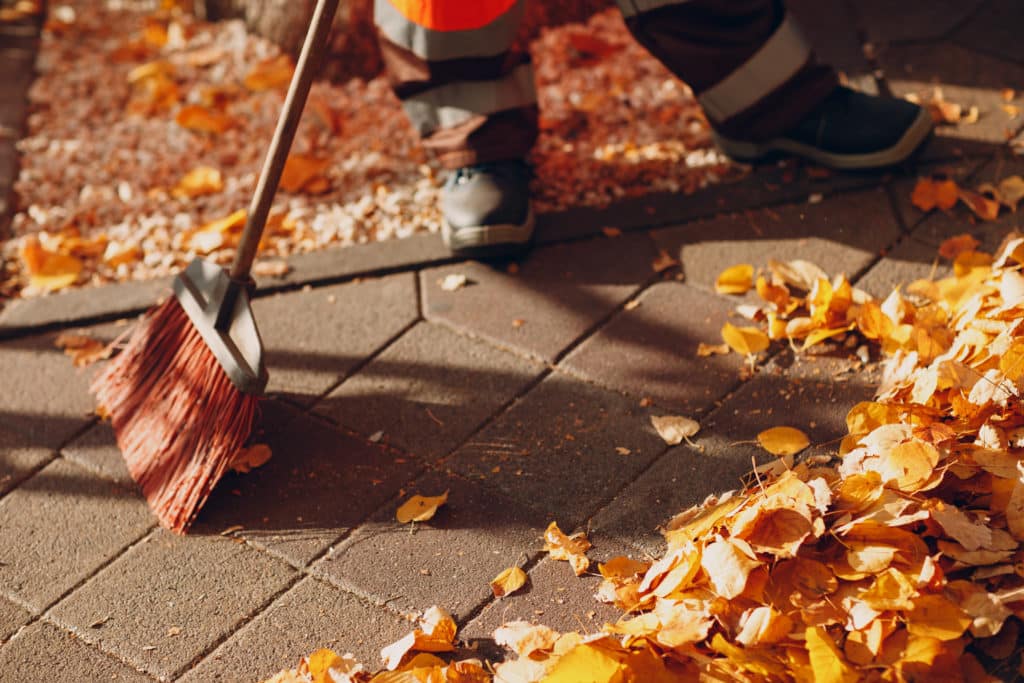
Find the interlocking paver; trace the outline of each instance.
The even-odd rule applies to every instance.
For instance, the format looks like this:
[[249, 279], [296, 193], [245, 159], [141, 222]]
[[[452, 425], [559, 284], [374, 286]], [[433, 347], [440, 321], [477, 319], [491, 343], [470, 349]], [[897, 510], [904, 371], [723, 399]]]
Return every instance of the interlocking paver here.
[[556, 372], [551, 375], [458, 450], [445, 464], [453, 470], [542, 513], [549, 521], [556, 520], [565, 531], [578, 525], [633, 478], [666, 447], [663, 441], [655, 432], [648, 419], [654, 410], [640, 407], [638, 401]]
[[152, 524], [151, 516], [143, 501], [137, 495], [59, 458], [0, 500], [0, 547], [4, 547], [4, 559], [0, 569], [0, 590], [39, 612], [143, 534]]
[[[579, 244], [567, 244], [538, 248], [512, 274], [474, 261], [422, 271], [422, 286], [425, 317], [444, 321], [471, 334], [490, 339], [501, 345], [518, 349], [547, 361], [553, 360], [561, 351], [624, 301], [654, 275], [651, 264], [657, 254], [647, 235], [628, 235], [617, 238], [599, 238]], [[444, 291], [438, 283], [450, 274], [464, 274], [472, 284], [454, 291]]]
[[54, 452], [48, 449], [27, 445], [25, 435], [4, 427], [0, 426], [0, 496], [17, 485], [24, 479], [41, 467], [49, 460], [54, 457]]
[[284, 668], [296, 665], [300, 658], [324, 647], [335, 649], [339, 654], [350, 652], [367, 667], [376, 667], [380, 660], [379, 651], [381, 646], [397, 640], [413, 628], [413, 624], [394, 615], [383, 608], [372, 606], [354, 596], [315, 578], [304, 578], [179, 680], [183, 683], [194, 683], [212, 681], [262, 681]]
[[0, 394], [0, 425], [11, 427], [25, 435], [24, 445], [51, 448], [55, 448], [90, 423], [94, 403], [87, 390], [91, 371], [74, 368], [68, 358], [54, 346], [55, 334], [0, 342], [0, 375], [3, 379], [4, 390]]
[[90, 647], [74, 635], [47, 622], [37, 622], [24, 630], [0, 649], [0, 681], [7, 683], [30, 681], [50, 681], [56, 683], [80, 683], [84, 681], [123, 681], [129, 683], [149, 682], [155, 680], [111, 656]]
[[984, 11], [975, 13], [973, 17], [954, 33], [955, 41], [972, 49], [991, 54], [1002, 58], [1024, 63], [1024, 43], [1020, 39], [1020, 26], [1024, 25], [1024, 8], [1018, 0], [991, 0], [985, 4]]
[[316, 406], [314, 411], [366, 436], [382, 431], [384, 441], [420, 456], [434, 457], [447, 453], [467, 437], [496, 410], [515, 396], [543, 371], [543, 366], [497, 349], [483, 342], [466, 337], [437, 324], [425, 323], [415, 326]]
[[749, 263], [764, 268], [769, 258], [784, 260], [798, 258], [814, 262], [830, 274], [845, 273], [851, 277], [869, 265], [885, 247], [894, 242], [900, 233], [884, 189], [833, 195], [817, 203], [795, 204], [739, 214], [730, 214], [654, 233], [655, 241], [681, 261], [688, 284], [711, 291], [717, 276], [726, 268], [739, 263]]
[[882, 300], [898, 286], [905, 292], [907, 285], [917, 280], [932, 277], [945, 277], [949, 270], [949, 262], [939, 258], [936, 247], [922, 242], [912, 236], [906, 236], [880, 261], [876, 264], [855, 283], [856, 287]]
[[[491, 603], [459, 633], [459, 637], [468, 644], [482, 649], [486, 653], [502, 653], [493, 642], [493, 632], [503, 624], [519, 620], [542, 624], [558, 631], [598, 632], [604, 623], [616, 621], [623, 613], [616, 608], [598, 601], [593, 597], [600, 584], [596, 562], [592, 562], [591, 572], [581, 577], [576, 577], [568, 563], [544, 558], [529, 572], [530, 582], [521, 591]], [[587, 555], [594, 556], [595, 552], [591, 551]]]
[[[598, 547], [611, 543], [633, 548], [639, 557], [661, 557], [665, 546], [659, 527], [670, 520], [673, 515], [701, 502], [710, 495], [740, 487], [743, 476], [752, 468], [748, 453], [734, 453], [724, 449], [712, 454], [686, 444], [668, 450], [640, 477], [614, 499], [591, 520], [589, 536]], [[702, 445], [704, 435], [700, 433], [691, 439], [695, 444]]]
[[334, 385], [341, 377], [418, 317], [414, 273], [405, 273], [388, 277], [320, 288], [310, 292], [294, 292], [256, 299], [253, 308], [264, 344], [265, 359], [270, 375], [267, 391], [287, 393], [302, 402], [310, 402]]
[[415, 459], [387, 448], [341, 432], [322, 421], [301, 415], [281, 428], [266, 431], [264, 440], [271, 448], [273, 455], [265, 465], [247, 474], [228, 474], [214, 493], [197, 521], [196, 533], [217, 533], [224, 529], [241, 526], [238, 535], [283, 556], [296, 565], [303, 566], [376, 510], [420, 466]]
[[0, 644], [5, 641], [30, 620], [31, 614], [21, 606], [5, 598], [0, 597]]
[[234, 539], [194, 535], [182, 538], [160, 529], [129, 550], [51, 610], [50, 618], [75, 632], [84, 641], [93, 643], [157, 677], [172, 678], [218, 643], [293, 581], [296, 573], [285, 564]]
[[651, 397], [660, 405], [692, 414], [706, 408], [735, 384], [743, 359], [735, 354], [697, 357], [699, 343], [720, 343], [720, 330], [732, 307], [728, 302], [684, 284], [666, 282], [656, 284], [636, 298], [640, 306], [622, 312], [571, 352], [558, 366], [597, 383], [628, 392], [639, 397]]
[[443, 606], [458, 619], [464, 618], [491, 596], [489, 581], [507, 567], [518, 564], [543, 546], [541, 539], [546, 520], [542, 515], [497, 493], [455, 476], [431, 472], [405, 488], [405, 498], [414, 494], [433, 496], [449, 491], [448, 500], [429, 522], [402, 525], [395, 520], [395, 506], [387, 506], [313, 567], [313, 571], [404, 612], [421, 611], [435, 604]]
[[[1008, 62], [947, 42], [937, 44], [893, 46], [882, 52], [879, 58], [894, 93], [901, 96], [916, 93], [924, 102], [932, 98], [935, 87], [940, 87], [945, 100], [963, 106], [965, 114], [971, 106], [978, 106], [979, 118], [975, 123], [961, 123], [936, 126], [936, 139], [923, 150], [920, 156], [924, 160], [961, 155], [994, 154], [1022, 126], [1020, 116], [1012, 116], [1004, 110], [1003, 89], [1016, 90], [1024, 79], [1024, 66]], [[1019, 94], [1014, 104], [1021, 106]]]
[[943, 37], [955, 28], [979, 6], [983, 4], [983, 0], [902, 0], [899, 5], [898, 19], [894, 20], [894, 6], [885, 0], [859, 0], [851, 4], [859, 20], [859, 27], [866, 32], [868, 40], [878, 43], [891, 42], [932, 40]]
[[113, 429], [108, 421], [100, 421], [68, 444], [61, 451], [65, 457], [107, 479], [114, 481], [127, 488], [136, 488], [136, 484], [129, 473], [123, 456], [117, 445]]

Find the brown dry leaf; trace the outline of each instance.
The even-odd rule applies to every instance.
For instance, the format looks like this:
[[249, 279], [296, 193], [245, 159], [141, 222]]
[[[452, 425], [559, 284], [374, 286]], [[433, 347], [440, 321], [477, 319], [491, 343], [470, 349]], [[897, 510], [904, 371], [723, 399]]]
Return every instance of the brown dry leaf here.
[[970, 208], [973, 213], [983, 220], [988, 221], [994, 221], [998, 216], [1000, 203], [998, 201], [989, 198], [977, 192], [961, 188], [957, 191], [959, 199]]
[[218, 193], [223, 189], [224, 185], [222, 174], [218, 169], [207, 166], [199, 166], [188, 172], [171, 191], [172, 196], [183, 198], [191, 198]]
[[[455, 649], [454, 643], [457, 627], [451, 616], [443, 609], [434, 605], [426, 611], [420, 621], [420, 627], [411, 632], [404, 637], [381, 650], [381, 655], [387, 669], [391, 671], [398, 669], [407, 655], [415, 651], [430, 653], [437, 652], [449, 652]], [[443, 660], [428, 659], [432, 666], [438, 661], [443, 665]]]
[[684, 440], [698, 433], [700, 429], [699, 423], [693, 419], [682, 416], [674, 416], [670, 415], [660, 416], [651, 415], [650, 419], [652, 424], [659, 435], [668, 445], [678, 445]]
[[767, 349], [770, 344], [770, 339], [766, 334], [756, 327], [737, 327], [728, 322], [722, 327], [721, 335], [726, 344], [734, 351], [743, 355], [751, 356]]
[[290, 57], [286, 54], [282, 54], [259, 63], [245, 76], [243, 83], [250, 91], [261, 91], [273, 89], [286, 89], [290, 82], [295, 68]]
[[941, 243], [938, 250], [940, 256], [948, 260], [953, 261], [962, 253], [975, 251], [980, 242], [968, 233], [963, 233], [958, 235], [948, 238]]
[[671, 255], [665, 250], [661, 248], [657, 257], [651, 263], [652, 270], [657, 273], [660, 273], [675, 267], [679, 265], [679, 261]]
[[61, 333], [55, 340], [55, 346], [64, 350], [65, 354], [71, 357], [73, 365], [77, 367], [84, 367], [101, 360], [109, 358], [112, 353], [112, 348], [102, 341], [83, 334], [67, 333]]
[[322, 176], [323, 171], [331, 164], [330, 158], [319, 158], [309, 155], [292, 153], [287, 158], [280, 180], [280, 188], [287, 192], [296, 193], [303, 190], [319, 179], [327, 180]]
[[544, 549], [555, 560], [564, 560], [569, 562], [577, 576], [582, 575], [589, 566], [590, 560], [586, 556], [586, 552], [590, 549], [591, 545], [584, 533], [579, 532], [570, 537], [560, 530], [556, 522], [551, 522], [544, 533], [545, 544]]
[[176, 123], [184, 128], [195, 131], [212, 134], [221, 134], [237, 125], [236, 120], [227, 114], [197, 105], [186, 105], [179, 110], [175, 118]]
[[397, 509], [396, 518], [399, 523], [422, 522], [432, 519], [440, 506], [446, 503], [448, 498], [448, 490], [438, 496], [428, 496], [414, 495]]
[[809, 439], [805, 433], [798, 429], [785, 426], [777, 426], [760, 432], [757, 436], [757, 440], [761, 447], [773, 454], [783, 456], [796, 454], [808, 447], [810, 443]]
[[936, 180], [929, 178], [919, 178], [912, 193], [911, 200], [914, 206], [926, 212], [936, 208], [943, 210], [949, 210], [955, 205], [959, 197], [959, 187], [951, 180]]
[[1000, 201], [1015, 212], [1019, 203], [1024, 197], [1024, 178], [1018, 175], [1015, 175], [1004, 178], [998, 182], [998, 188]]
[[498, 598], [501, 598], [517, 591], [524, 586], [527, 580], [527, 575], [519, 566], [514, 566], [500, 572], [490, 583], [493, 595]]
[[727, 355], [730, 351], [729, 345], [724, 343], [715, 345], [699, 342], [697, 350], [697, 357], [707, 357], [715, 355]]
[[529, 657], [535, 653], [552, 650], [561, 635], [546, 626], [531, 624], [525, 621], [514, 621], [503, 625], [494, 631], [494, 639], [497, 644], [508, 648], [521, 657]]
[[243, 448], [232, 461], [231, 468], [234, 472], [247, 473], [254, 469], [263, 465], [269, 460], [272, 454], [270, 447], [266, 444], [256, 444]]
[[720, 273], [715, 282], [715, 291], [722, 294], [743, 294], [749, 291], [753, 286], [754, 267], [750, 264], [739, 264], [730, 267]]

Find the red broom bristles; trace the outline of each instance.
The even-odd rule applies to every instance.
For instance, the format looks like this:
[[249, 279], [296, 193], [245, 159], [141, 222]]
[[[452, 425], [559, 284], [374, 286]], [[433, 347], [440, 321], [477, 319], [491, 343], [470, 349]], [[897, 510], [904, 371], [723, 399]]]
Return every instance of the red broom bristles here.
[[177, 533], [184, 532], [248, 438], [254, 421], [258, 397], [238, 392], [176, 299], [172, 297], [148, 313], [133, 332], [126, 348], [110, 362], [92, 383], [91, 390], [96, 397], [100, 413], [108, 415], [131, 476], [137, 481], [160, 524]]

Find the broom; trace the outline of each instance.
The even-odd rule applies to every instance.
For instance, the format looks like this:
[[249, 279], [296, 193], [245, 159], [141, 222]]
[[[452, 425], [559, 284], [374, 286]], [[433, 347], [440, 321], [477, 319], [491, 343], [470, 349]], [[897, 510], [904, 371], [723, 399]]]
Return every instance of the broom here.
[[249, 275], [291, 143], [339, 1], [318, 0], [247, 215], [246, 223], [230, 272], [213, 263], [197, 259], [174, 279], [174, 295], [145, 315], [131, 335], [125, 349], [103, 369], [90, 386], [101, 416], [108, 416], [131, 475], [138, 484], [161, 525], [183, 534], [249, 437], [267, 377], [259, 334], [249, 303], [255, 286]]

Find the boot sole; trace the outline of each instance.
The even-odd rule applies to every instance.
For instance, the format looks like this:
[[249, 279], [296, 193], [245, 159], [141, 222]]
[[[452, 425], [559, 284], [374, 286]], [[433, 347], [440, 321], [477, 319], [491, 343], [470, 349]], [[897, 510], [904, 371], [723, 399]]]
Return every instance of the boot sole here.
[[535, 220], [534, 213], [531, 207], [523, 224], [503, 224], [461, 227], [457, 230], [452, 229], [447, 221], [442, 222], [442, 238], [446, 247], [455, 255], [479, 258], [492, 258], [514, 256], [524, 253], [530, 246], [534, 229]]
[[714, 139], [723, 152], [737, 161], [750, 162], [759, 161], [780, 152], [802, 157], [832, 168], [842, 170], [861, 170], [891, 166], [906, 160], [932, 132], [933, 125], [931, 117], [927, 110], [922, 109], [915, 120], [900, 139], [890, 147], [874, 152], [862, 154], [848, 154], [828, 152], [812, 146], [785, 138], [778, 138], [762, 143], [752, 143], [730, 139], [716, 133], [712, 133]]

